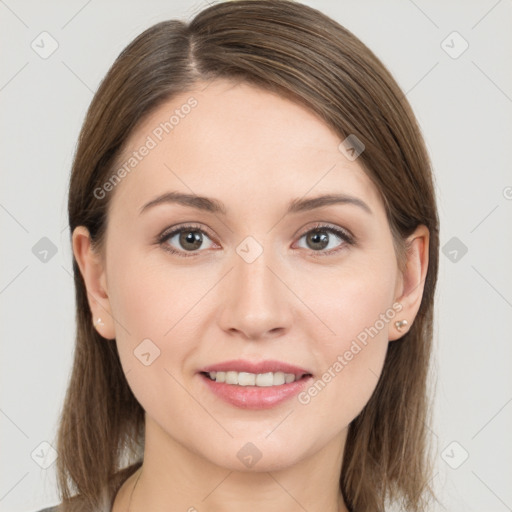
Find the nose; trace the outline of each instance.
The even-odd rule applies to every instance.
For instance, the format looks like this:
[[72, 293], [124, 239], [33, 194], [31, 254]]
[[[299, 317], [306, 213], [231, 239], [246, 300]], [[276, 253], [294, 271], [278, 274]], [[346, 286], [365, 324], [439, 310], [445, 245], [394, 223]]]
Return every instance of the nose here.
[[281, 336], [289, 330], [293, 321], [293, 307], [290, 301], [295, 297], [287, 287], [286, 280], [280, 274], [275, 258], [270, 258], [269, 251], [264, 250], [253, 262], [247, 262], [235, 252], [233, 260], [234, 267], [222, 284], [221, 296], [223, 297], [222, 308], [219, 318], [220, 327], [231, 335], [236, 334], [248, 340], [268, 339], [274, 337]]

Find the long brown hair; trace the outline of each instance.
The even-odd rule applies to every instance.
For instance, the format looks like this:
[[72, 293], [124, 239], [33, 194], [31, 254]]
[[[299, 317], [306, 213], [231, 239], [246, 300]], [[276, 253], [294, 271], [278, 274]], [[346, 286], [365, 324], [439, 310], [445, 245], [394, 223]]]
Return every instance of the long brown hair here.
[[[116, 161], [132, 131], [146, 116], [175, 95], [191, 89], [197, 81], [226, 78], [250, 83], [292, 99], [319, 115], [343, 139], [354, 133], [366, 146], [358, 161], [382, 195], [400, 264], [404, 264], [405, 239], [421, 223], [430, 230], [428, 269], [420, 308], [412, 327], [402, 338], [390, 343], [381, 377], [368, 404], [349, 427], [339, 487], [349, 508], [358, 512], [381, 511], [389, 501], [401, 503], [407, 511], [424, 510], [429, 497], [434, 495], [428, 481], [432, 472], [427, 427], [430, 400], [427, 388], [433, 332], [433, 306], [438, 267], [439, 229], [431, 165], [418, 125], [404, 94], [379, 59], [352, 33], [314, 8], [287, 0], [240, 0], [215, 4], [203, 10], [188, 23], [177, 20], [164, 21], [148, 28], [124, 49], [108, 72], [91, 103], [80, 134], [69, 187], [69, 224], [71, 232], [79, 225], [87, 227], [96, 246], [102, 248], [110, 194], [100, 199], [94, 192], [114, 173]], [[57, 442], [58, 482], [62, 498], [62, 510], [94, 510], [109, 502], [104, 489], [116, 490], [142, 463], [144, 435], [144, 412], [127, 385], [114, 340], [104, 340], [93, 327], [85, 286], [77, 262], [73, 259], [77, 331], [73, 366], [61, 417]]]

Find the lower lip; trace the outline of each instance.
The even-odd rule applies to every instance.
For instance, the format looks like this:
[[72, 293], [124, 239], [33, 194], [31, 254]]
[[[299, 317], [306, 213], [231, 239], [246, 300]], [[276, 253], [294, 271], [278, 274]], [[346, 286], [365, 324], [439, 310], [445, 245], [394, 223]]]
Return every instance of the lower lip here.
[[234, 406], [246, 409], [267, 409], [278, 405], [300, 393], [312, 378], [311, 376], [301, 378], [300, 380], [290, 383], [277, 386], [260, 387], [256, 386], [241, 386], [215, 382], [203, 374], [199, 374], [212, 392], [220, 398]]

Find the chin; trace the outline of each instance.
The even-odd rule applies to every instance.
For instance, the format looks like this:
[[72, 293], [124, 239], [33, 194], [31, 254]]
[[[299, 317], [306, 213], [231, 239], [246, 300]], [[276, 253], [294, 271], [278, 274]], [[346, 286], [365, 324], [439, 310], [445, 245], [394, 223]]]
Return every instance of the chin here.
[[247, 473], [251, 473], [280, 471], [293, 466], [309, 456], [315, 451], [313, 447], [306, 447], [303, 440], [297, 439], [292, 440], [289, 436], [277, 437], [273, 440], [255, 436], [253, 441], [249, 440], [251, 436], [245, 436], [241, 439], [237, 438], [231, 439], [227, 442], [217, 444], [218, 451], [205, 453], [199, 454], [215, 465], [231, 471]]

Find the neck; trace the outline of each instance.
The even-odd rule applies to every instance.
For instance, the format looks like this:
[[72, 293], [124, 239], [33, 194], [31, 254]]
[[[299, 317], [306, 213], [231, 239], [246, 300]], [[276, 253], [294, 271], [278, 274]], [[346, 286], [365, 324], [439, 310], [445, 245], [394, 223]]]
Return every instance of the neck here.
[[145, 510], [163, 511], [178, 510], [193, 512], [232, 512], [242, 510], [263, 510], [267, 512], [275, 512], [286, 510], [292, 512], [348, 512], [341, 495], [339, 481], [346, 430], [319, 450], [290, 466], [269, 469], [261, 463], [260, 470], [239, 471], [221, 467], [192, 452], [165, 433], [146, 416], [146, 433], [143, 465], [129, 480], [120, 500], [116, 500], [113, 512], [121, 511], [138, 512]]

